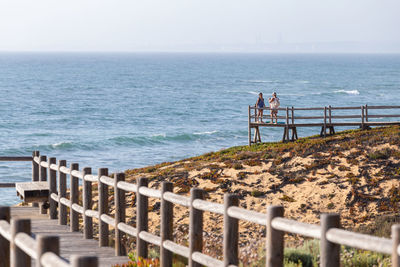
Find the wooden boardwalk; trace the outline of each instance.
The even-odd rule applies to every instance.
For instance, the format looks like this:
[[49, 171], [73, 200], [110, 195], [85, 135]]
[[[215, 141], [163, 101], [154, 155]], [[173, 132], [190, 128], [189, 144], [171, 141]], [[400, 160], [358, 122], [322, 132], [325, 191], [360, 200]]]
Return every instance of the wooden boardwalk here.
[[98, 241], [93, 239], [84, 239], [82, 232], [70, 232], [70, 227], [65, 225], [59, 225], [57, 220], [52, 220], [48, 218], [48, 215], [39, 214], [39, 208], [35, 207], [11, 207], [11, 219], [20, 218], [31, 219], [31, 226], [32, 234], [35, 236], [39, 234], [52, 235], [56, 235], [60, 237], [60, 255], [64, 258], [70, 260], [70, 256], [74, 255], [97, 256], [99, 260], [99, 266], [111, 266], [117, 264], [125, 263], [129, 260], [127, 256], [115, 256], [115, 250], [111, 247], [99, 247]]

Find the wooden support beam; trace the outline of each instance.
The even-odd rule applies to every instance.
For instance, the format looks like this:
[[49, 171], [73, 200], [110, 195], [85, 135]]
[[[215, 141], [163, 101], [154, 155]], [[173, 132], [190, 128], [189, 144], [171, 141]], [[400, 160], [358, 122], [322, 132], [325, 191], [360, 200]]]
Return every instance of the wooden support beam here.
[[224, 194], [224, 235], [223, 252], [224, 266], [229, 267], [227, 266], [233, 265], [238, 266], [239, 264], [238, 251], [239, 229], [238, 219], [230, 217], [228, 214], [228, 209], [233, 206], [237, 207], [239, 204], [239, 197], [235, 194]]
[[137, 253], [138, 257], [148, 258], [148, 243], [144, 240], [139, 237], [139, 233], [142, 231], [148, 231], [148, 197], [144, 195], [139, 193], [139, 188], [143, 186], [143, 187], [147, 187], [148, 185], [148, 179], [143, 177], [137, 179], [137, 202], [136, 200], [137, 206], [137, 230], [138, 234], [137, 241]]
[[29, 255], [28, 255], [21, 249], [16, 245], [14, 240], [15, 240], [16, 235], [21, 232], [25, 233], [29, 235], [31, 234], [31, 224], [29, 219], [12, 219], [11, 222], [11, 233], [10, 256], [10, 263], [11, 267], [30, 267], [31, 265], [31, 260]]
[[267, 209], [267, 230], [266, 249], [267, 253], [266, 258], [266, 267], [283, 267], [284, 249], [284, 232], [277, 230], [272, 227], [272, 220], [277, 217], [283, 217], [284, 213], [284, 209], [283, 206], [268, 206]]
[[[9, 267], [10, 265], [10, 244], [9, 240], [8, 240], [0, 234], [0, 266], [3, 267]], [[0, 221], [3, 220], [7, 221], [9, 224], [10, 220], [10, 207], [6, 206], [0, 206]]]
[[60, 243], [59, 236], [52, 236], [38, 235], [36, 239], [37, 241], [37, 255], [38, 259], [36, 261], [36, 267], [44, 267], [41, 263], [40, 259], [43, 254], [47, 252], [52, 252], [57, 255], [59, 255], [60, 251]]
[[[125, 173], [116, 173], [114, 176], [114, 190], [115, 212], [115, 256], [123, 256], [128, 255], [123, 241], [123, 232], [118, 229], [118, 223], [125, 223], [126, 219], [126, 214], [125, 191], [117, 187], [118, 182], [125, 181]], [[146, 213], [148, 208], [146, 207]], [[145, 258], [147, 258], [147, 254], [146, 256]], [[139, 234], [139, 228], [138, 231]], [[147, 226], [147, 222], [146, 225]]]
[[392, 256], [392, 266], [395, 267], [400, 267], [400, 257], [398, 253], [398, 248], [400, 244], [400, 224], [396, 224], [391, 226], [391, 235], [393, 247]]
[[[88, 216], [85, 214], [86, 210], [91, 210], [92, 206], [92, 182], [88, 181], [87, 181], [83, 179], [83, 183], [82, 181], [83, 187], [83, 198], [82, 196], [83, 204], [83, 221], [84, 229], [83, 227], [84, 234], [84, 238], [87, 239], [92, 239], [93, 237], [93, 221], [92, 217]], [[83, 168], [83, 178], [87, 175], [88, 175], [92, 174], [92, 170], [90, 167], [87, 167]]]
[[194, 200], [199, 199], [204, 199], [204, 190], [197, 188], [193, 188], [190, 190], [191, 194], [190, 218], [189, 229], [189, 267], [201, 267], [202, 265], [194, 261], [192, 256], [194, 252], [202, 252], [203, 240], [203, 211], [194, 208], [192, 204]]
[[54, 170], [50, 168], [51, 164], [56, 164], [56, 158], [51, 156], [48, 160], [48, 164], [49, 166], [48, 170], [49, 178], [49, 191], [50, 189], [48, 201], [49, 201], [49, 213], [50, 219], [57, 219], [57, 202], [53, 199], [51, 198], [51, 194], [53, 193], [57, 194], [57, 171]]
[[99, 245], [100, 247], [109, 245], [109, 228], [108, 224], [104, 222], [100, 219], [102, 214], [107, 214], [108, 212], [108, 185], [105, 184], [100, 181], [100, 177], [103, 176], [108, 176], [108, 169], [106, 168], [100, 168], [98, 171], [98, 175], [99, 179], [98, 183], [99, 203], [98, 201], [99, 221]]
[[[72, 205], [79, 202], [79, 183], [78, 178], [74, 176], [71, 173], [70, 178], [70, 199], [71, 203], [70, 214], [70, 228], [71, 232], [74, 232], [79, 231], [79, 213], [72, 208]], [[71, 163], [70, 167], [72, 172], [74, 170], [79, 170], [79, 164], [77, 163]]]
[[173, 192], [173, 183], [166, 181], [162, 182], [161, 195], [161, 236], [160, 257], [160, 261], [161, 267], [168, 267], [172, 266], [173, 253], [168, 250], [164, 247], [163, 242], [167, 240], [173, 241], [173, 203], [170, 202], [164, 199], [163, 194], [166, 192]]
[[67, 225], [67, 207], [61, 203], [61, 198], [66, 198], [67, 194], [66, 191], [67, 185], [66, 174], [60, 171], [61, 166], [62, 167], [66, 167], [66, 160], [59, 160], [59, 169], [58, 174], [59, 178], [58, 189], [58, 195], [59, 199], [58, 203], [59, 207], [59, 212], [58, 217], [60, 226], [61, 225]]
[[339, 214], [335, 213], [328, 214], [321, 214], [321, 224], [322, 230], [321, 228], [320, 251], [320, 267], [333, 267], [340, 266], [340, 245], [331, 242], [327, 239], [326, 235], [327, 231], [331, 228], [340, 228], [340, 218]]
[[[47, 169], [44, 167], [40, 165], [39, 166], [39, 179], [42, 183], [43, 182], [47, 181]], [[39, 203], [40, 210], [40, 214], [47, 214], [47, 208], [45, 203], [43, 202], [44, 203]], [[42, 155], [41, 157], [40, 155], [40, 163], [43, 162], [47, 162], [47, 157]]]

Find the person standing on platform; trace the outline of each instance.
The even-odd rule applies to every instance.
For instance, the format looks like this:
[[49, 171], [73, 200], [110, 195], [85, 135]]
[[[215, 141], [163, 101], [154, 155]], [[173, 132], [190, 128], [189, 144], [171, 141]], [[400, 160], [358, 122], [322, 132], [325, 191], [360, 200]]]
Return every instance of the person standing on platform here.
[[280, 105], [280, 102], [276, 92], [275, 91], [270, 99], [269, 97], [269, 102], [271, 110], [271, 123], [274, 123], [274, 117], [275, 119], [275, 124], [279, 123], [278, 122], [277, 117], [278, 109]]
[[256, 108], [258, 108], [258, 111], [255, 119], [257, 123], [259, 120], [260, 117], [260, 122], [263, 122], [263, 109], [265, 106], [263, 95], [260, 91], [259, 96], [259, 97], [256, 103]]

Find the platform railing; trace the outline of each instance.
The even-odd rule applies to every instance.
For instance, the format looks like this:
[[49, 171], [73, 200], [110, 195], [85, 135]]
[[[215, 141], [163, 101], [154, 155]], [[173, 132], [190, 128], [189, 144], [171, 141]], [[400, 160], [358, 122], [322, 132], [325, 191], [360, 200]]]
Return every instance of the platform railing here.
[[[334, 119], [359, 119], [358, 121], [344, 122], [344, 125], [348, 125], [352, 124], [356, 125], [363, 124], [379, 125], [392, 122], [379, 121], [371, 122], [370, 119], [395, 118], [400, 118], [400, 114], [370, 114], [370, 110], [399, 110], [400, 106], [376, 106], [365, 105], [361, 106], [339, 107], [325, 106], [327, 107], [298, 108], [293, 107], [277, 108], [278, 114], [283, 112], [284, 115], [279, 116], [276, 118], [283, 120], [283, 124], [300, 124], [295, 120], [313, 120], [309, 123], [301, 123], [302, 126], [319, 126], [322, 124], [334, 124], [340, 126], [342, 122], [338, 121], [334, 121]], [[249, 123], [256, 123], [257, 115], [258, 111], [264, 110], [263, 119], [269, 119], [271, 115], [266, 112], [273, 110], [269, 107], [260, 108], [253, 106], [249, 106]], [[342, 115], [333, 115], [333, 111], [346, 111], [349, 110], [355, 110], [359, 112], [355, 113]], [[294, 111], [306, 111], [312, 114], [308, 116], [296, 116]], [[315, 111], [321, 112], [315, 114]]]
[[[333, 134], [335, 126], [355, 126], [366, 129], [372, 126], [400, 125], [400, 114], [392, 114], [389, 110], [399, 110], [400, 106], [376, 106], [362, 105], [364, 106], [335, 107], [329, 106], [321, 107], [301, 108], [289, 107], [276, 109], [280, 115], [283, 111], [283, 115], [277, 116], [281, 123], [266, 123], [260, 119], [266, 120], [270, 118], [270, 114], [265, 114], [272, 109], [269, 107], [259, 108], [255, 106], [248, 106], [248, 142], [249, 146], [253, 143], [261, 142], [261, 136], [259, 127], [282, 127], [284, 130], [282, 141], [297, 140], [297, 127], [321, 127], [320, 135], [325, 137], [327, 134], [327, 130], [329, 130], [329, 134]], [[384, 110], [386, 114], [370, 114], [375, 110]], [[260, 110], [264, 110], [262, 118], [257, 116]], [[252, 141], [252, 129], [255, 128], [254, 141]], [[289, 138], [289, 131], [292, 130], [292, 139]], [[382, 121], [382, 119], [389, 119], [392, 118], [396, 120], [386, 120]], [[307, 112], [306, 115], [300, 113], [302, 112]], [[350, 112], [355, 110], [356, 113]]]
[[[224, 204], [211, 202], [204, 199], [205, 194], [204, 190], [197, 188], [191, 188], [189, 197], [173, 193], [173, 186], [171, 182], [164, 181], [160, 190], [149, 188], [147, 178], [138, 178], [135, 184], [125, 181], [125, 173], [117, 173], [110, 177], [107, 168], [99, 168], [97, 175], [92, 174], [92, 169], [88, 167], [83, 168], [80, 172], [78, 163], [72, 163], [68, 168], [65, 160], [61, 160], [56, 163], [56, 159], [39, 156], [39, 152], [35, 152], [34, 163], [38, 169], [40, 177], [48, 177], [51, 194], [49, 199], [50, 203], [50, 219], [58, 219], [60, 224], [66, 225], [69, 217], [71, 231], [79, 231], [79, 217], [82, 217], [84, 237], [89, 239], [93, 238], [93, 218], [97, 220], [99, 227], [99, 246], [108, 246], [110, 234], [109, 226], [114, 227], [115, 255], [126, 255], [126, 245], [123, 237], [127, 235], [136, 238], [136, 250], [139, 257], [148, 257], [148, 245], [152, 244], [160, 247], [160, 260], [161, 266], [172, 266], [172, 253], [188, 258], [189, 266], [239, 266], [238, 250], [239, 240], [239, 220], [252, 222], [266, 227], [266, 266], [283, 266], [284, 233], [293, 233], [320, 240], [320, 258], [321, 266], [340, 266], [340, 245], [348, 246], [392, 255], [392, 266], [400, 266], [400, 225], [392, 225], [392, 239], [383, 238], [352, 232], [340, 228], [340, 214], [322, 214], [320, 225], [304, 223], [284, 218], [284, 208], [280, 206], [269, 206], [265, 213], [248, 210], [239, 207], [239, 197], [234, 194], [224, 194]], [[204, 211], [223, 215], [223, 253], [220, 260], [203, 253], [202, 249], [203, 241], [203, 215]], [[173, 241], [173, 205], [179, 205], [188, 208], [190, 213], [189, 234], [189, 246], [184, 246]], [[148, 198], [155, 198], [161, 200], [160, 221], [161, 226], [159, 236], [148, 231]], [[136, 196], [136, 227], [129, 224], [126, 219], [126, 192], [133, 192]], [[97, 183], [98, 191], [98, 210], [93, 209], [92, 189], [93, 183]], [[109, 192], [112, 187], [114, 196], [114, 217], [110, 213]], [[66, 177], [70, 175], [70, 198], [67, 198]], [[82, 183], [82, 201], [79, 201], [79, 179]]]

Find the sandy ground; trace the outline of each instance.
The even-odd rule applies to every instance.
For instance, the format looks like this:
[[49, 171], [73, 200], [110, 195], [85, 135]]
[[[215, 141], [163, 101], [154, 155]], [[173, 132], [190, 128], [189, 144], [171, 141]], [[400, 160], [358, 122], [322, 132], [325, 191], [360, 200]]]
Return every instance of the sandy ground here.
[[[265, 213], [268, 205], [283, 205], [285, 209], [285, 217], [304, 222], [318, 224], [321, 212], [340, 212], [343, 228], [353, 229], [360, 224], [367, 224], [376, 217], [387, 212], [394, 212], [392, 195], [400, 190], [398, 178], [400, 173], [399, 146], [386, 143], [369, 145], [355, 144], [351, 147], [339, 143], [332, 146], [332, 151], [317, 151], [310, 155], [303, 156], [285, 152], [282, 156], [259, 160], [254, 159], [248, 162], [241, 160], [240, 167], [232, 166], [232, 162], [200, 162], [187, 161], [163, 166], [159, 170], [170, 171], [172, 167], [177, 176], [156, 177], [151, 173], [137, 173], [129, 176], [128, 180], [146, 176], [151, 179], [150, 187], [159, 189], [161, 181], [168, 180], [175, 183], [174, 192], [188, 196], [190, 187], [196, 186], [207, 191], [207, 200], [223, 204], [223, 193], [233, 192], [239, 195], [241, 207], [247, 209]], [[259, 257], [258, 250], [265, 241], [265, 228], [248, 222], [240, 221], [240, 258], [246, 262]], [[222, 247], [223, 216], [206, 213], [204, 223], [204, 253], [214, 256], [220, 255]], [[188, 236], [189, 213], [187, 208], [175, 206], [174, 216], [175, 241], [187, 246]], [[150, 200], [149, 231], [159, 235], [159, 201]], [[132, 201], [127, 213], [131, 223], [135, 224], [135, 211], [134, 196], [129, 196]], [[370, 159], [372, 153], [388, 153], [387, 158]]]

